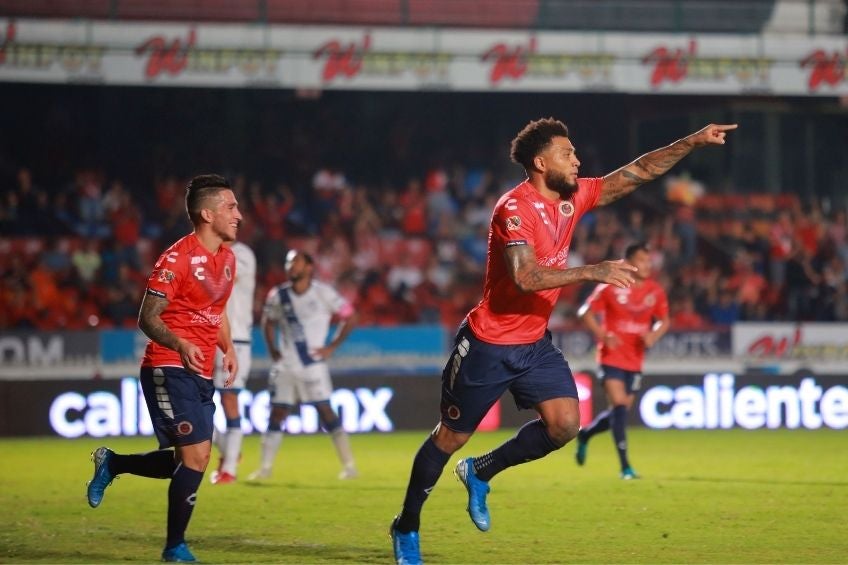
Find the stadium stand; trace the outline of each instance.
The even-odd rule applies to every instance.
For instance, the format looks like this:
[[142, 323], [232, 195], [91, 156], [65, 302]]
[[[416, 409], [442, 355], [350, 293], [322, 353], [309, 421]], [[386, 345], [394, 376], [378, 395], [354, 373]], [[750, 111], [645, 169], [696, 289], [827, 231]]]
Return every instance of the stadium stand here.
[[[41, 104], [24, 89], [16, 100], [32, 99], [35, 109], [6, 115], [3, 127], [16, 142], [0, 146], [0, 194], [0, 328], [134, 327], [146, 271], [163, 246], [189, 229], [182, 208], [182, 190], [189, 175], [180, 165], [186, 143], [176, 134], [192, 130], [192, 159], [197, 163], [246, 163], [245, 168], [223, 165], [235, 183], [246, 219], [241, 237], [255, 248], [261, 262], [256, 311], [267, 289], [284, 278], [281, 260], [287, 247], [301, 247], [318, 257], [319, 276], [335, 282], [366, 313], [363, 323], [384, 325], [438, 321], [452, 327], [478, 298], [485, 261], [486, 226], [495, 198], [519, 178], [503, 169], [503, 146], [491, 147], [491, 139], [503, 139], [504, 130], [484, 129], [471, 101], [453, 115], [444, 115], [438, 95], [415, 99], [413, 114], [404, 113], [409, 100], [376, 95], [350, 101], [352, 94], [324, 95], [321, 108], [243, 102], [257, 111], [253, 123], [204, 124], [210, 109], [234, 105], [225, 93], [146, 95], [157, 120], [145, 120], [143, 112], [123, 114], [123, 107], [140, 107], [138, 92], [124, 91], [119, 102], [105, 94], [95, 107], [80, 102], [86, 93], [66, 90], [60, 105]], [[627, 205], [588, 214], [575, 237], [570, 265], [618, 257], [626, 244], [641, 238], [653, 244], [655, 264], [671, 293], [673, 314], [680, 324], [696, 327], [746, 320], [848, 320], [848, 241], [845, 205], [822, 192], [804, 198], [763, 186], [767, 194], [743, 187], [700, 175], [709, 191], [687, 176], [669, 178], [663, 199], [629, 199]], [[841, 32], [844, 4], [838, 1], [760, 0], [593, 0], [491, 0], [484, 2], [449, 0], [197, 0], [186, 2], [126, 0], [0, 0], [0, 16], [131, 20], [155, 20], [581, 29], [592, 27], [653, 31], [761, 31]], [[575, 108], [571, 97], [562, 117], [576, 122], [585, 174], [601, 174], [621, 162], [601, 163], [597, 153], [620, 156], [622, 140], [602, 134], [628, 119], [618, 103], [596, 102], [609, 109], [586, 123], [578, 122], [595, 107]], [[150, 173], [134, 161], [132, 140], [80, 135], [86, 117], [127, 120], [121, 131], [148, 132], [149, 127], [174, 141], [156, 148]], [[220, 131], [236, 132], [254, 128], [257, 148], [229, 161]], [[587, 288], [565, 288], [554, 321], [574, 324], [573, 310]], [[323, 138], [350, 139], [357, 135], [357, 146], [327, 151]], [[35, 141], [22, 133], [28, 128], [52, 133]], [[503, 115], [516, 114], [516, 106], [500, 100]], [[378, 176], [371, 175], [375, 154], [381, 162]], [[355, 115], [371, 116], [365, 129]], [[379, 131], [383, 146], [368, 131]]]
[[[670, 288], [674, 314], [686, 326], [724, 325], [737, 320], [848, 320], [848, 226], [844, 209], [825, 211], [819, 201], [804, 206], [797, 196], [784, 194], [706, 195], [691, 202], [692, 216], [679, 213], [683, 204], [674, 185], [695, 181], [673, 178], [666, 186], [669, 199], [652, 208], [601, 208], [583, 219], [569, 261], [573, 265], [619, 256], [624, 245], [639, 238], [651, 242], [661, 279]], [[316, 255], [320, 277], [336, 281], [348, 296], [360, 304], [366, 323], [385, 325], [431, 321], [454, 325], [477, 296], [484, 264], [469, 242], [483, 240], [491, 199], [462, 198], [462, 173], [446, 173], [448, 207], [433, 205], [446, 196], [435, 191], [427, 196], [424, 232], [405, 233], [402, 198], [388, 197], [377, 187], [341, 187], [327, 203], [321, 228], [315, 233], [291, 220], [309, 212], [294, 205], [278, 208], [281, 231], [255, 221], [265, 211], [268, 200], [287, 201], [282, 188], [269, 189], [239, 176], [236, 183], [246, 220], [242, 239], [258, 250], [260, 269], [257, 311], [266, 290], [283, 279], [282, 257], [286, 248], [299, 247]], [[179, 210], [170, 227], [157, 218], [142, 218], [139, 196], [114, 181], [98, 190], [86, 188], [94, 196], [73, 206], [57, 191], [33, 186], [25, 169], [20, 169], [16, 188], [7, 192], [3, 205], [0, 271], [3, 283], [0, 328], [133, 327], [145, 276], [163, 243], [187, 228], [178, 205], [184, 180], [171, 179], [156, 186], [157, 199]], [[573, 309], [588, 289], [576, 287], [565, 290], [556, 316], [563, 324], [573, 320]], [[685, 225], [690, 217], [695, 227], [695, 250], [687, 250]], [[47, 221], [56, 227], [50, 235], [35, 235], [31, 227]], [[96, 184], [100, 177], [87, 173], [77, 177]], [[359, 197], [345, 202], [358, 189]]]

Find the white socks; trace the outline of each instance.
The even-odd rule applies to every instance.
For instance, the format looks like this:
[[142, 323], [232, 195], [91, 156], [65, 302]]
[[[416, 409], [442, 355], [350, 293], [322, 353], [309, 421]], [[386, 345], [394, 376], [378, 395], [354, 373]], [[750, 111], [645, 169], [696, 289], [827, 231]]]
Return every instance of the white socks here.
[[263, 435], [261, 446], [261, 469], [266, 470], [271, 470], [275, 459], [281, 445], [283, 438], [283, 431], [272, 431]]
[[224, 434], [223, 449], [222, 448], [223, 460], [222, 471], [230, 474], [236, 477], [236, 472], [241, 453], [241, 449], [243, 434], [241, 428], [228, 428]]

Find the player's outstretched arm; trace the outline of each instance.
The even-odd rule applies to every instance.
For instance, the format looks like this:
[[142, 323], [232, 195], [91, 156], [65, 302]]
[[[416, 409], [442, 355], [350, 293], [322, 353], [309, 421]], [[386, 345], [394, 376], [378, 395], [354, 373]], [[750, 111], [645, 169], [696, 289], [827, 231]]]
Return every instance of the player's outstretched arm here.
[[186, 368], [196, 373], [202, 372], [202, 363], [205, 359], [201, 350], [195, 345], [179, 337], [171, 331], [161, 319], [161, 314], [170, 303], [166, 298], [152, 294], [148, 292], [143, 298], [139, 313], [138, 326], [146, 336], [155, 342], [178, 352]]
[[640, 185], [655, 179], [669, 170], [678, 162], [695, 148], [710, 145], [724, 145], [727, 132], [738, 128], [737, 124], [728, 124], [724, 125], [710, 124], [700, 130], [670, 144], [666, 146], [642, 155], [632, 162], [603, 177], [604, 182], [599, 201], [599, 205], [608, 204], [630, 193]]
[[532, 292], [555, 288], [581, 282], [600, 282], [612, 284], [621, 288], [629, 287], [634, 281], [632, 273], [638, 270], [633, 266], [623, 261], [606, 261], [598, 264], [564, 269], [545, 267], [538, 265], [534, 249], [528, 245], [515, 245], [507, 248], [505, 252], [507, 266], [515, 284], [523, 292]]

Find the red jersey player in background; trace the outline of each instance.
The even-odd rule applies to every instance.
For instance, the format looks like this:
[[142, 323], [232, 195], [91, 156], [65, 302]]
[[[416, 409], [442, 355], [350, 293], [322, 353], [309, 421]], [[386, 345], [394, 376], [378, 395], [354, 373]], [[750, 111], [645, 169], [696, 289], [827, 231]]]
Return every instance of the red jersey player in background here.
[[486, 532], [491, 526], [486, 500], [490, 480], [504, 469], [540, 458], [560, 448], [577, 435], [580, 420], [576, 386], [566, 360], [552, 343], [546, 326], [562, 286], [591, 281], [627, 288], [633, 283], [634, 267], [623, 261], [612, 261], [572, 268], [566, 266], [573, 231], [582, 215], [596, 206], [611, 203], [661, 175], [698, 146], [725, 144], [726, 133], [737, 125], [710, 125], [669, 145], [646, 154], [601, 178], [578, 178], [579, 162], [566, 125], [550, 117], [529, 123], [511, 143], [511, 158], [525, 168], [527, 179], [501, 197], [495, 206], [489, 232], [487, 265], [482, 301], [469, 312], [456, 335], [454, 348], [442, 374], [441, 419], [414, 458], [403, 507], [390, 526], [395, 561], [400, 564], [421, 563], [419, 535], [421, 509], [451, 456], [468, 441], [482, 419], [507, 388], [520, 408], [533, 408], [540, 416], [524, 425], [513, 438], [485, 455], [461, 459], [454, 470], [468, 492], [468, 513], [476, 528]]
[[101, 504], [105, 489], [118, 474], [126, 473], [153, 478], [170, 479], [168, 494], [167, 537], [161, 560], [171, 562], [192, 562], [196, 560], [185, 542], [185, 534], [210, 456], [215, 406], [213, 376], [216, 347], [223, 351], [223, 367], [229, 374], [225, 386], [230, 386], [239, 368], [225, 308], [236, 276], [236, 262], [232, 250], [223, 243], [234, 241], [242, 218], [233, 192], [227, 180], [219, 175], [200, 175], [190, 180], [186, 192], [186, 209], [195, 231], [176, 242], [159, 257], [150, 276], [139, 314], [139, 327], [150, 339], [141, 365], [140, 382], [160, 449], [145, 454], [121, 455], [101, 446], [93, 453], [94, 475], [88, 486], [88, 502], [94, 508]]
[[670, 328], [667, 294], [659, 283], [651, 278], [651, 261], [648, 247], [643, 243], [635, 243], [626, 248], [624, 260], [637, 268], [634, 274], [636, 282], [626, 289], [606, 284], [598, 285], [577, 314], [597, 339], [597, 355], [600, 367], [599, 374], [610, 406], [596, 416], [593, 422], [577, 434], [576, 462], [581, 466], [585, 463], [588, 442], [595, 434], [611, 429], [620, 461], [621, 478], [626, 480], [639, 478], [627, 458], [626, 423], [627, 414], [641, 386], [644, 352], [656, 343]]

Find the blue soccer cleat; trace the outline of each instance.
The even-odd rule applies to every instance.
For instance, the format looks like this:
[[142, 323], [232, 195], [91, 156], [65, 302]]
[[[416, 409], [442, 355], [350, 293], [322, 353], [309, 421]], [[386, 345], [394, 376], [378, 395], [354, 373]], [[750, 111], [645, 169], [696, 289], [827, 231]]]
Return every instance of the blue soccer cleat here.
[[185, 542], [183, 542], [172, 548], [165, 548], [162, 554], [162, 562], [195, 562], [197, 561], [195, 557], [191, 552]]
[[621, 473], [621, 480], [632, 480], [642, 478], [636, 472], [633, 468], [628, 466]]
[[575, 459], [577, 464], [581, 466], [585, 464], [587, 452], [588, 445], [588, 441], [582, 440], [580, 434], [578, 434], [577, 441], [577, 448], [575, 454]]
[[97, 507], [101, 504], [104, 494], [105, 489], [111, 484], [116, 475], [111, 472], [109, 468], [109, 462], [114, 453], [113, 451], [105, 447], [99, 447], [90, 455], [94, 464], [94, 472], [93, 477], [87, 484], [87, 496], [89, 505], [93, 508]]
[[464, 485], [468, 493], [468, 503], [467, 510], [472, 521], [479, 530], [484, 532], [490, 530], [490, 517], [486, 502], [487, 495], [490, 491], [490, 485], [485, 481], [481, 480], [474, 474], [473, 463], [473, 458], [469, 457], [458, 462], [455, 468], [454, 472], [457, 477]]
[[399, 517], [395, 517], [390, 527], [389, 533], [392, 540], [395, 562], [399, 565], [423, 565], [420, 553], [419, 536], [417, 531], [403, 533], [396, 530], [396, 524]]

